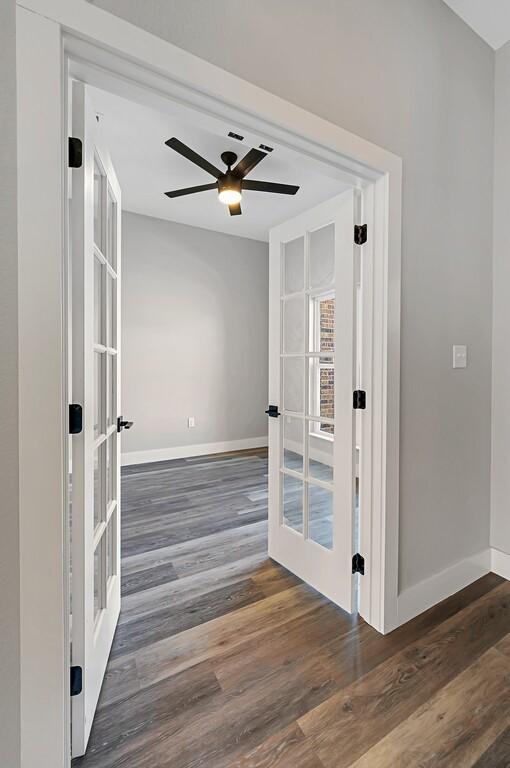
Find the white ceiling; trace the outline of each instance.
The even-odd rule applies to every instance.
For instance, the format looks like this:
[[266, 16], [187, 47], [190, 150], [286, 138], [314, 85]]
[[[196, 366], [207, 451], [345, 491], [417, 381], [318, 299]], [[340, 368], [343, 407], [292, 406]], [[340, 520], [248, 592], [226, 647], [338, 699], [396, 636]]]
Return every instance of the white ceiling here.
[[483, 39], [496, 50], [510, 40], [510, 0], [443, 0], [454, 11]]
[[181, 112], [165, 113], [91, 87], [92, 101], [97, 112], [103, 141], [109, 150], [122, 189], [122, 206], [124, 210], [254, 239], [268, 241], [269, 228], [347, 189], [334, 173], [312, 159], [274, 144], [274, 151], [266, 156], [251, 174], [249, 178], [301, 185], [296, 197], [246, 191], [243, 195], [241, 216], [230, 217], [227, 206], [220, 203], [214, 190], [174, 199], [165, 197], [164, 191], [215, 181], [207, 173], [170, 149], [163, 143], [174, 135], [220, 168], [224, 167], [220, 158], [221, 153], [227, 149], [235, 151], [241, 158], [253, 146], [258, 146], [261, 138], [246, 136], [243, 142], [228, 138], [228, 130], [219, 128], [214, 132], [199, 113]]

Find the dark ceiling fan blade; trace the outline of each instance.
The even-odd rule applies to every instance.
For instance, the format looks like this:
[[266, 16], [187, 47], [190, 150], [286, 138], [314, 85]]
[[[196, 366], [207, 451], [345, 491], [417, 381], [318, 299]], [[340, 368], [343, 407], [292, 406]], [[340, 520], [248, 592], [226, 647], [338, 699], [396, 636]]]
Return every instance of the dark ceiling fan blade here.
[[239, 178], [244, 178], [267, 154], [255, 148], [251, 148], [248, 152], [237, 164], [233, 170], [234, 175]]
[[242, 213], [240, 202], [236, 204], [232, 204], [227, 207], [229, 207], [229, 211], [231, 216], [237, 215], [241, 215]]
[[173, 137], [165, 142], [166, 145], [210, 174], [217, 178], [221, 176], [222, 172], [212, 164], [200, 155], [194, 151], [175, 137]]
[[213, 182], [213, 183], [174, 190], [172, 191], [163, 193], [170, 198], [174, 198], [208, 190], [217, 189], [217, 184]]
[[248, 190], [265, 192], [292, 195], [296, 194], [300, 187], [292, 185], [262, 181], [248, 180], [243, 180], [242, 185], [243, 190]]

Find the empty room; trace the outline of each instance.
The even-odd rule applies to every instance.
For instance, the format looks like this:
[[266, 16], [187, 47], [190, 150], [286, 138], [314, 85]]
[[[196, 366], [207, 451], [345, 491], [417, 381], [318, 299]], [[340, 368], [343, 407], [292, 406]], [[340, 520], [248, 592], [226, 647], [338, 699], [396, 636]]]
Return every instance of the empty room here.
[[396, 0], [242, 1], [6, 0], [1, 9], [2, 93], [1, 421], [2, 470], [0, 763], [8, 768], [366, 768], [415, 767], [503, 768], [510, 763], [510, 451], [507, 178], [510, 167], [510, 10], [504, 0]]

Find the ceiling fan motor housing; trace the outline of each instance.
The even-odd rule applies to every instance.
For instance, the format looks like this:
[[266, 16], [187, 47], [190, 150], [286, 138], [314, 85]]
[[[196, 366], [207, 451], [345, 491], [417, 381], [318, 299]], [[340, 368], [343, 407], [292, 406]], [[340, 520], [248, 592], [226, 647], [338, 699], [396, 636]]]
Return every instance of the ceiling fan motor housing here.
[[234, 190], [241, 193], [241, 186], [242, 180], [231, 172], [227, 171], [226, 173], [221, 176], [218, 180], [218, 189], [220, 193], [225, 190]]

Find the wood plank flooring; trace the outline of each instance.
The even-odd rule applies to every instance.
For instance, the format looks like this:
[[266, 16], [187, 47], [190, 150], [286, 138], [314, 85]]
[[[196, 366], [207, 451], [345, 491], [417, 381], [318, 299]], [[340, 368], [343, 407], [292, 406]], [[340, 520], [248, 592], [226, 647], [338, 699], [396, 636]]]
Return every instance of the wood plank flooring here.
[[491, 574], [384, 638], [362, 621], [348, 615], [267, 558], [267, 457], [263, 450], [124, 468], [122, 482], [122, 610], [86, 757], [73, 761], [73, 768], [408, 768], [510, 768], [510, 584]]

